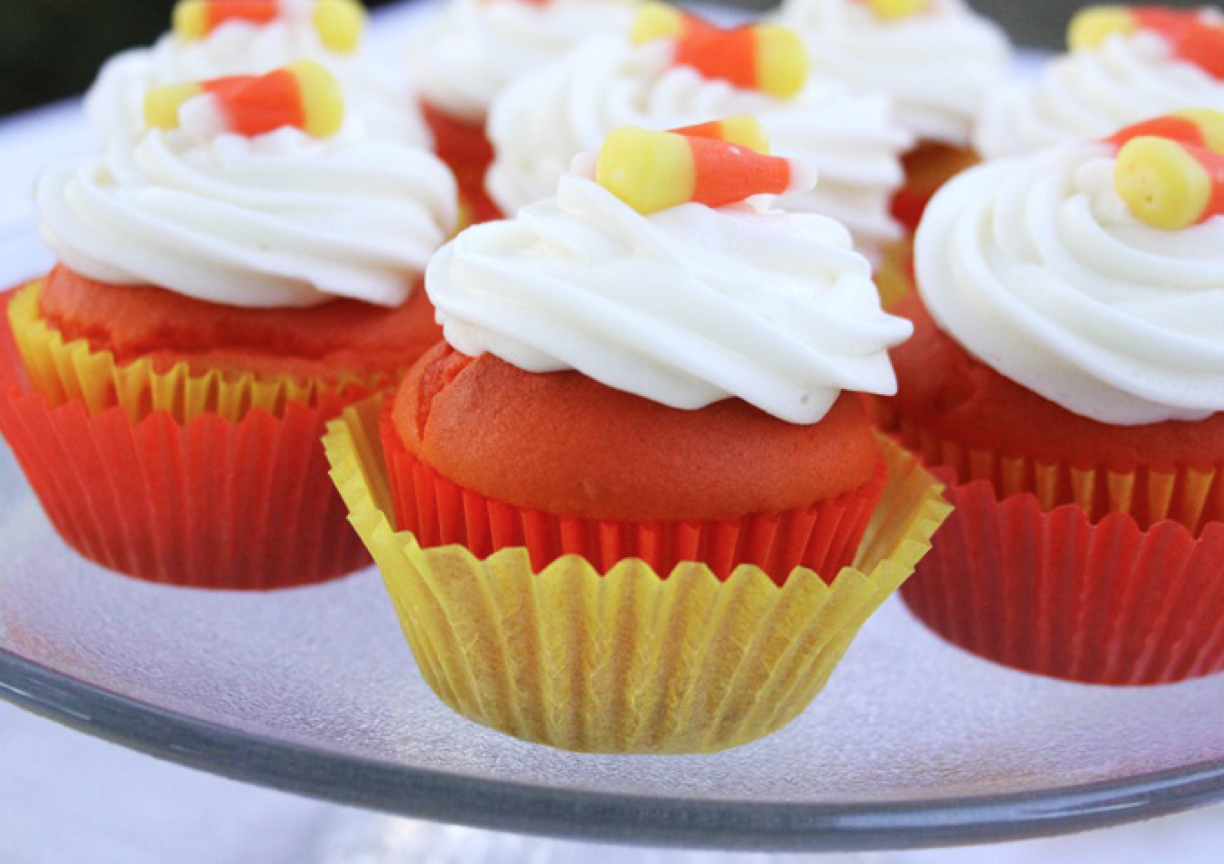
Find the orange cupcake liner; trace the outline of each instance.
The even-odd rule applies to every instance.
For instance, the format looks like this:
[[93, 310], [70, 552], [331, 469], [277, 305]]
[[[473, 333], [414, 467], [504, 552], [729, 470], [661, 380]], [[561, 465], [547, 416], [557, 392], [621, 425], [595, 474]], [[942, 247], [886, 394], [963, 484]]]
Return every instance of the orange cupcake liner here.
[[344, 506], [328, 478], [325, 457], [319, 442], [328, 420], [342, 411], [351, 394], [321, 392], [315, 404], [289, 403], [276, 416], [260, 407], [248, 410], [239, 422], [206, 413], [184, 424], [160, 409], [134, 422], [120, 404], [93, 413], [83, 401], [69, 400], [57, 405], [32, 387], [10, 331], [0, 326], [0, 429], [54, 527], [65, 541], [84, 556], [111, 569], [151, 581], [185, 586], [240, 590], [270, 589], [323, 581], [367, 565], [370, 557], [346, 523]]
[[911, 236], [915, 233], [927, 205], [939, 188], [955, 175], [979, 162], [979, 157], [972, 149], [933, 143], [920, 145], [905, 155], [903, 160], [906, 176], [905, 183], [894, 196], [891, 207], [892, 214]]
[[132, 424], [155, 412], [164, 411], [177, 421], [185, 423], [210, 414], [235, 422], [257, 408], [279, 417], [291, 405], [349, 404], [394, 380], [386, 374], [363, 377], [344, 373], [329, 381], [314, 379], [300, 380], [288, 375], [261, 376], [212, 370], [194, 374], [183, 361], [164, 371], [158, 371], [148, 358], [120, 364], [110, 351], [94, 351], [85, 339], [68, 341], [38, 313], [39, 280], [15, 290], [7, 304], [7, 318], [30, 384], [54, 406], [71, 402], [82, 403], [90, 414], [98, 414], [118, 406]]
[[501, 218], [502, 213], [485, 191], [485, 175], [494, 157], [493, 148], [485, 133], [484, 121], [469, 121], [446, 112], [426, 100], [420, 100], [423, 116], [434, 138], [436, 153], [455, 175], [464, 205], [468, 225]]
[[1218, 624], [1224, 614], [1224, 522], [1220, 522], [1221, 486], [1216, 468], [1139, 468], [1080, 467], [1005, 456], [945, 439], [894, 416], [893, 423], [905, 443], [948, 484], [947, 498], [955, 509], [934, 539], [933, 548], [900, 592], [913, 613], [942, 638], [977, 655], [1020, 670], [1078, 682], [1117, 685], [1146, 685], [1171, 683], [1224, 670], [1224, 634]]
[[870, 480], [858, 488], [809, 507], [726, 520], [654, 521], [635, 522], [556, 515], [495, 500], [448, 480], [407, 451], [392, 424], [388, 403], [378, 419], [398, 529], [412, 532], [423, 549], [459, 544], [481, 559], [507, 547], [526, 547], [533, 568], [539, 570], [567, 555], [580, 555], [603, 574], [624, 558], [637, 558], [665, 576], [683, 561], [704, 561], [718, 579], [726, 579], [742, 563], [760, 568], [780, 585], [797, 566], [811, 569], [828, 582], [852, 562], [887, 481], [887, 469], [882, 459]]

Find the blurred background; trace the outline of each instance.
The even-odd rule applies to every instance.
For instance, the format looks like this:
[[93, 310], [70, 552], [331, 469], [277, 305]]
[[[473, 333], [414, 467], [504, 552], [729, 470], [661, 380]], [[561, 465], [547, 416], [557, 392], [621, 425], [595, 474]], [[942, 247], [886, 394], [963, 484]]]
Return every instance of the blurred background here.
[[[122, 48], [150, 43], [166, 30], [174, 0], [0, 0], [0, 116], [82, 92], [88, 85], [103, 60]], [[1002, 22], [1018, 44], [1056, 49], [1062, 46], [1066, 23], [1074, 9], [1087, 4], [1078, 0], [970, 0], [972, 6]], [[773, 4], [773, 0], [742, 0], [738, 5], [765, 8]], [[1162, 0], [1167, 5], [1200, 6], [1196, 0]], [[367, 6], [385, 5], [389, 0], [367, 0]]]

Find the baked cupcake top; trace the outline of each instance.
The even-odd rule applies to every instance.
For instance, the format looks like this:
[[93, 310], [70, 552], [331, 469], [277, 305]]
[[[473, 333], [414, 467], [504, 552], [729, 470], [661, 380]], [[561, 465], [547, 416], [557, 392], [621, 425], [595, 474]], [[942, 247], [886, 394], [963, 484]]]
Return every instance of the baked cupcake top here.
[[1095, 7], [1081, 11], [1072, 22], [1068, 36], [1070, 52], [1047, 65], [1036, 85], [1016, 84], [1000, 90], [986, 104], [973, 137], [977, 150], [987, 159], [1028, 153], [1057, 144], [1107, 136], [1121, 126], [1179, 109], [1198, 107], [1224, 108], [1224, 17], [1218, 9], [1174, 10], [1161, 7]]
[[[525, 371], [546, 372], [574, 369], [603, 384], [674, 408], [695, 409], [734, 396], [786, 421], [805, 424], [819, 422], [843, 390], [888, 394], [896, 385], [886, 350], [909, 336], [910, 323], [882, 312], [866, 258], [853, 251], [848, 232], [832, 218], [815, 214], [768, 211], [754, 203], [736, 203], [749, 194], [811, 184], [791, 162], [703, 136], [723, 135], [761, 147], [761, 134], [700, 130], [700, 137], [629, 128], [610, 135], [596, 160], [584, 156], [559, 182], [555, 197], [524, 207], [514, 219], [472, 226], [440, 251], [427, 270], [426, 286], [449, 344], [470, 357], [488, 352]], [[719, 177], [745, 180], [728, 195], [709, 197], [727, 185]]]
[[896, 121], [919, 138], [961, 146], [969, 143], [973, 124], [988, 94], [1004, 80], [1010, 63], [1010, 49], [1003, 31], [994, 23], [972, 12], [964, 0], [786, 0], [776, 17], [782, 23], [795, 29], [803, 40], [813, 61], [813, 73], [848, 84], [857, 93], [885, 93], [895, 101]]
[[[516, 82], [496, 100], [487, 126], [496, 154], [486, 182], [492, 198], [507, 213], [552, 195], [574, 154], [598, 148], [606, 134], [625, 124], [665, 130], [742, 112], [760, 118], [777, 153], [802, 158], [816, 167], [822, 179], [818, 187], [783, 195], [778, 204], [784, 209], [824, 213], [847, 225], [861, 250], [873, 256], [884, 242], [900, 237], [901, 230], [889, 214], [889, 200], [903, 178], [899, 155], [913, 144], [912, 138], [892, 121], [886, 97], [856, 98], [833, 82], [808, 80], [803, 48], [789, 31], [774, 27], [721, 31], [654, 3], [641, 13], [632, 33], [591, 38], [576, 52]], [[719, 63], [742, 49], [744, 42], [755, 43], [756, 75], [751, 80], [729, 81]], [[671, 17], [678, 32], [651, 25], [651, 19]], [[766, 81], [769, 75], [790, 81], [788, 90]], [[751, 56], [741, 65], [753, 69]]]
[[1200, 419], [1224, 409], [1224, 217], [1224, 114], [1201, 112], [1131, 126], [1106, 141], [1067, 144], [1032, 155], [983, 164], [955, 178], [934, 197], [916, 234], [916, 278], [922, 298], [938, 326], [992, 369], [1069, 411], [1107, 424], [1126, 425]]
[[262, 74], [299, 60], [314, 60], [326, 66], [340, 81], [348, 103], [347, 122], [371, 133], [429, 148], [433, 142], [407, 85], [379, 75], [360, 48], [366, 15], [358, 0], [255, 0], [246, 3], [223, 0], [181, 0], [175, 8], [172, 30], [151, 46], [122, 52], [107, 62], [87, 93], [85, 103], [89, 119], [105, 141], [138, 138], [144, 131], [143, 106], [146, 92], [154, 87], [235, 75]]
[[420, 148], [365, 133], [360, 125], [344, 122], [339, 85], [320, 65], [305, 63], [263, 76], [151, 91], [148, 102], [152, 127], [133, 140], [115, 140], [104, 154], [52, 166], [40, 180], [36, 195], [42, 236], [58, 259], [79, 274], [107, 283], [155, 285], [196, 299], [245, 307], [311, 306], [342, 296], [390, 307], [405, 302], [430, 256], [455, 229], [458, 197], [453, 176], [435, 156]]
[[562, 56], [589, 35], [626, 28], [634, 15], [633, 0], [448, 0], [442, 10], [415, 32], [405, 53], [412, 79], [423, 97], [440, 110], [473, 122], [482, 121], [496, 95], [516, 78]]

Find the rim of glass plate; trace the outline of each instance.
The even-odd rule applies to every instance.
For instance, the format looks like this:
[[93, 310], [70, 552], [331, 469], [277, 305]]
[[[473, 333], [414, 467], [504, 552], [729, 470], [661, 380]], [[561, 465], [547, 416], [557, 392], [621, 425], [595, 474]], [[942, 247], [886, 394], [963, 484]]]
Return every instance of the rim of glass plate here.
[[75, 729], [163, 759], [230, 778], [316, 798], [393, 814], [488, 829], [564, 838], [633, 844], [752, 851], [841, 851], [927, 847], [1025, 839], [1104, 827], [1164, 815], [1224, 800], [1224, 759], [1129, 778], [1016, 794], [907, 801], [814, 804], [730, 801], [584, 792], [404, 767], [248, 733], [128, 698], [0, 648], [0, 698]]

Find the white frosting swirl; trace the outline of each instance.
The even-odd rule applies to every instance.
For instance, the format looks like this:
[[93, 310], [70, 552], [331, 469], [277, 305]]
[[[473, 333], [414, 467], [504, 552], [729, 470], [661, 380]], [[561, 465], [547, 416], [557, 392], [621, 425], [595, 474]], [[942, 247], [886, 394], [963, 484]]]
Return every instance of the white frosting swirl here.
[[916, 237], [916, 272], [920, 293], [938, 324], [973, 354], [1005, 376], [1074, 413], [1113, 425], [1137, 425], [1173, 419], [1196, 420], [1224, 409], [1224, 218], [1215, 217], [1200, 225], [1174, 232], [1153, 228], [1135, 218], [1115, 190], [1113, 149], [1101, 144], [1071, 144], [1031, 156], [988, 163], [960, 175], [938, 192], [927, 210]]
[[627, 31], [637, 10], [628, 0], [549, 0], [540, 4], [521, 0], [449, 0], [441, 11], [416, 31], [408, 47], [407, 58], [412, 78], [423, 96], [441, 110], [475, 123], [483, 120], [497, 94], [518, 77], [564, 55], [580, 41], [594, 33]]
[[654, 43], [635, 48], [623, 37], [594, 37], [563, 59], [518, 81], [497, 99], [490, 114], [488, 130], [496, 155], [486, 181], [490, 194], [503, 211], [510, 214], [522, 205], [551, 196], [576, 153], [597, 150], [609, 132], [626, 124], [652, 129], [672, 129], [740, 113], [753, 114], [764, 124], [774, 154], [802, 158], [818, 170], [821, 182], [815, 189], [781, 196], [781, 208], [829, 214], [848, 225], [861, 252], [875, 257], [884, 243], [900, 236], [901, 231], [888, 212], [891, 197], [904, 178], [899, 156], [913, 143], [909, 135], [891, 122], [886, 98], [854, 99], [837, 84], [812, 82], [793, 100], [784, 102], [761, 93], [703, 77], [692, 68], [671, 64], [668, 43]]
[[972, 126], [989, 92], [1004, 80], [1009, 68], [1010, 51], [1006, 37], [996, 24], [972, 12], [962, 0], [929, 0], [929, 9], [910, 17], [892, 21], [880, 19], [862, 0], [786, 0], [776, 17], [799, 34], [809, 52], [813, 73], [843, 82], [859, 93], [885, 93], [894, 100], [897, 122], [921, 138], [961, 146], [969, 143]]
[[430, 152], [389, 141], [347, 136], [317, 141], [290, 127], [250, 140], [231, 134], [200, 144], [181, 131], [151, 131], [135, 143], [115, 142], [103, 156], [55, 166], [41, 178], [37, 192], [41, 234], [58, 259], [81, 274], [107, 283], [156, 285], [197, 299], [246, 307], [310, 306], [343, 296], [392, 307], [406, 300], [429, 257], [453, 231], [457, 219], [456, 186], [448, 170]]
[[156, 86], [214, 79], [222, 76], [263, 74], [296, 61], [310, 59], [324, 64], [337, 78], [345, 95], [347, 125], [358, 131], [430, 148], [433, 141], [422, 117], [416, 99], [405, 84], [397, 84], [377, 75], [360, 52], [345, 54], [326, 49], [309, 21], [295, 22], [279, 20], [263, 26], [243, 21], [228, 21], [200, 41], [185, 41], [170, 33], [162, 37], [152, 47], [128, 50], [107, 61], [85, 98], [88, 117], [105, 141], [133, 140], [145, 131], [143, 108], [146, 92]]
[[1112, 36], [1097, 48], [1074, 51], [1048, 64], [1036, 85], [1013, 85], [1003, 89], [987, 103], [975, 133], [975, 147], [988, 159], [1033, 152], [1056, 144], [1107, 137], [1126, 125], [1185, 108], [1214, 108], [1224, 110], [1224, 83], [1175, 55], [1166, 40], [1153, 33], [1141, 32], [1128, 36]]
[[487, 352], [531, 373], [575, 369], [602, 383], [672, 407], [693, 409], [736, 396], [788, 422], [813, 424], [822, 418], [842, 390], [887, 394], [895, 392], [895, 379], [886, 351], [909, 336], [911, 324], [881, 311], [867, 261], [852, 250], [846, 229], [831, 219], [813, 214], [760, 213], [746, 205], [717, 209], [689, 203], [644, 217], [591, 180], [570, 173], [561, 179], [556, 198], [526, 206], [513, 220], [487, 223], [466, 230], [437, 254], [427, 270], [426, 287], [450, 345], [471, 357]]

